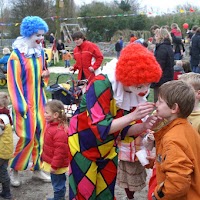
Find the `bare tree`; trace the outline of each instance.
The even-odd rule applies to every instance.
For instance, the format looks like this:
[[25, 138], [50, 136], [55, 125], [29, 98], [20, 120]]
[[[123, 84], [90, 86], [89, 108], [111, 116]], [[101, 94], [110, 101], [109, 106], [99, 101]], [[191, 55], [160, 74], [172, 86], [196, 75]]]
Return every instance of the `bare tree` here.
[[30, 16], [32, 15], [39, 16], [43, 18], [47, 17], [48, 15], [48, 2], [43, 0], [13, 0], [11, 6], [12, 4], [12, 11], [11, 13], [13, 18], [20, 20], [26, 16]]

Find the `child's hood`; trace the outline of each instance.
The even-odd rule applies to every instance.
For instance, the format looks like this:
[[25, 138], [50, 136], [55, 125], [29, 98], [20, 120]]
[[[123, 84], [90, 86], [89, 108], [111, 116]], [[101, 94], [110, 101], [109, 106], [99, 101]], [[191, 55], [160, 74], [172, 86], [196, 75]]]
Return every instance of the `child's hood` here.
[[5, 114], [0, 114], [0, 119], [2, 119], [5, 125], [6, 125], [10, 123], [8, 116]]

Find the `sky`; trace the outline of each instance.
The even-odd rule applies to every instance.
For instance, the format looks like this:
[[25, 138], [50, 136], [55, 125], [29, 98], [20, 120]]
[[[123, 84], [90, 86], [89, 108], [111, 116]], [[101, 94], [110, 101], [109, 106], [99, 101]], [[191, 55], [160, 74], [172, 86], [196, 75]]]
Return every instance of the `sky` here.
[[[166, 12], [170, 11], [175, 10], [176, 6], [179, 5], [186, 5], [188, 2], [191, 5], [195, 6], [200, 8], [200, 0], [138, 0], [139, 4], [140, 2], [141, 7], [146, 6], [146, 10], [151, 11], [153, 10], [155, 12]], [[82, 6], [81, 5], [85, 4], [83, 3], [87, 4], [91, 3], [93, 1], [98, 1], [106, 3], [114, 0], [74, 0], [76, 5]], [[120, 2], [120, 0], [117, 1]]]

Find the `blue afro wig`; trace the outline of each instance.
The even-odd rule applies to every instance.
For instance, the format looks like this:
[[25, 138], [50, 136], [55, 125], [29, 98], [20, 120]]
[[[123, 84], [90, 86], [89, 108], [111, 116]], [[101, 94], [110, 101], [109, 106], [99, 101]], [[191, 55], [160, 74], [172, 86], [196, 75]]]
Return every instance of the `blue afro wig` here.
[[36, 33], [40, 30], [44, 30], [45, 33], [48, 32], [49, 28], [48, 30], [48, 26], [47, 24], [44, 20], [37, 16], [29, 16], [25, 17], [22, 21], [22, 22], [20, 26], [20, 34], [25, 37], [29, 37]]

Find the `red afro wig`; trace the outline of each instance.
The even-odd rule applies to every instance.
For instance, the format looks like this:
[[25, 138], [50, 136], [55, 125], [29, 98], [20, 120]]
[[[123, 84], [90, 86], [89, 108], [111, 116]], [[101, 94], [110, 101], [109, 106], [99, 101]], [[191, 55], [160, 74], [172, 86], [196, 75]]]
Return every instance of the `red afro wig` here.
[[116, 68], [116, 80], [120, 82], [125, 86], [140, 85], [138, 84], [157, 82], [159, 81], [162, 75], [162, 70], [160, 66], [156, 60], [152, 52], [151, 52], [145, 47], [140, 44], [137, 44], [131, 43], [123, 49], [118, 60]]

